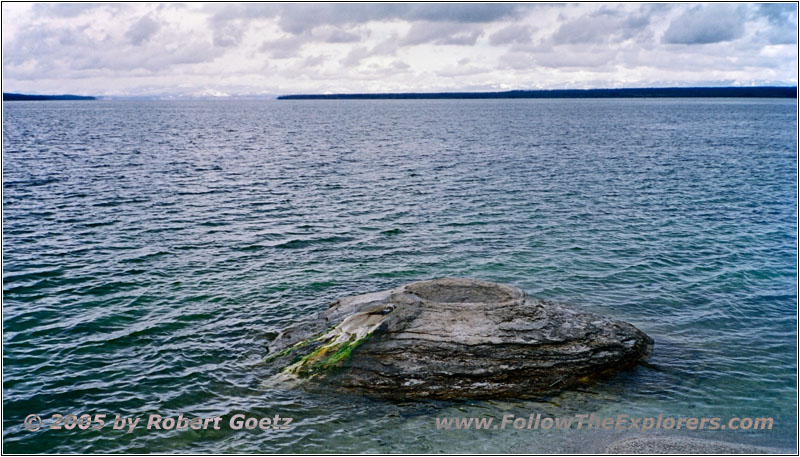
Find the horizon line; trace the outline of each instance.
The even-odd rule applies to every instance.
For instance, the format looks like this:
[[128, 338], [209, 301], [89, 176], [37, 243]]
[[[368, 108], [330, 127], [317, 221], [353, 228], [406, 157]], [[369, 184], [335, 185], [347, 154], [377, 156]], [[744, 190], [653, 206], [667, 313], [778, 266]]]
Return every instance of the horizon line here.
[[424, 99], [447, 98], [451, 99], [464, 98], [619, 98], [642, 97], [752, 97], [797, 98], [797, 85], [794, 86], [717, 86], [617, 88], [567, 89], [517, 89], [502, 91], [479, 91], [473, 92], [465, 91], [443, 92], [385, 92], [363, 93], [313, 94], [294, 94], [277, 96], [277, 100], [322, 99]]
[[41, 100], [139, 98], [160, 98], [164, 97], [185, 98], [203, 98], [220, 99], [253, 97], [262, 98], [274, 98], [278, 100], [323, 99], [404, 99], [515, 98], [635, 98], [658, 97], [668, 98], [675, 97], [732, 97], [797, 98], [797, 84], [791, 85], [739, 86], [676, 86], [620, 88], [558, 89], [514, 89], [498, 91], [447, 91], [425, 92], [415, 91], [401, 92], [322, 93], [288, 94], [229, 94], [217, 95], [195, 94], [171, 94], [167, 93], [135, 95], [128, 94], [108, 95], [36, 94], [17, 92], [3, 92], [3, 101], [12, 101], [25, 99], [32, 100], [36, 99]]

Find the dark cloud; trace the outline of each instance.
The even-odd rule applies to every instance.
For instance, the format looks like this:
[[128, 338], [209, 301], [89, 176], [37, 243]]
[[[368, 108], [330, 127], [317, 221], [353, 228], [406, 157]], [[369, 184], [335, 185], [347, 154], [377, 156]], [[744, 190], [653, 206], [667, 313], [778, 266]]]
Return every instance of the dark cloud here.
[[260, 46], [259, 51], [263, 52], [276, 59], [284, 59], [298, 57], [303, 46], [308, 42], [309, 38], [305, 36], [288, 36], [274, 40], [265, 42]]
[[290, 34], [274, 40], [263, 42], [258, 51], [266, 53], [273, 58], [281, 59], [297, 57], [305, 45], [315, 42], [320, 42], [336, 44], [345, 43], [353, 43], [360, 42], [362, 38], [361, 34], [340, 29], [335, 29], [331, 30], [324, 30], [294, 35]]
[[333, 30], [327, 37], [324, 42], [331, 43], [348, 43], [357, 42], [361, 40], [361, 35], [356, 33], [343, 31], [344, 30]]
[[621, 24], [624, 31], [622, 35], [625, 39], [633, 36], [639, 31], [650, 25], [651, 20], [649, 15], [643, 14], [639, 14], [637, 15], [632, 15], [627, 17], [622, 20]]
[[734, 40], [744, 35], [744, 15], [740, 8], [729, 4], [711, 4], [692, 7], [671, 23], [662, 38], [662, 43], [673, 44], [687, 44], [685, 45], [717, 43]]
[[396, 60], [391, 63], [391, 68], [402, 71], [411, 68], [411, 66], [405, 62], [400, 60]]
[[326, 25], [339, 26], [364, 23], [375, 20], [383, 20], [391, 18], [400, 13], [403, 8], [403, 4], [291, 4], [283, 7], [279, 14], [278, 23], [283, 30], [289, 33], [296, 34], [306, 33], [317, 27]]
[[563, 23], [552, 37], [555, 44], [572, 44], [603, 43], [626, 40], [636, 37], [650, 24], [649, 16], [640, 12], [635, 14], [627, 14], [604, 7], [598, 11], [581, 16]]
[[782, 28], [775, 28], [760, 32], [757, 35], [758, 38], [763, 38], [768, 43], [774, 45], [780, 45], [797, 44], [797, 27], [784, 27]]
[[370, 49], [363, 46], [359, 46], [352, 48], [348, 54], [339, 62], [346, 67], [351, 67], [359, 65], [363, 59], [375, 56], [388, 56], [395, 55], [399, 47], [397, 36], [393, 36], [379, 43]]
[[148, 40], [159, 31], [161, 27], [160, 23], [154, 20], [148, 16], [144, 16], [137, 21], [130, 27], [126, 33], [126, 37], [130, 40], [131, 44], [137, 46]]
[[596, 41], [610, 30], [615, 21], [607, 19], [601, 20], [588, 16], [584, 16], [562, 24], [553, 36], [553, 40], [559, 44], [573, 44], [588, 43]]
[[371, 76], [373, 80], [376, 78], [381, 79], [392, 78], [410, 71], [411, 66], [400, 60], [395, 60], [387, 64], [379, 63], [373, 63], [363, 68], [361, 73]]
[[433, 44], [442, 45], [467, 46], [471, 46], [475, 44], [478, 38], [482, 35], [482, 31], [470, 31], [472, 32], [467, 32], [444, 37], [432, 42]]
[[485, 3], [453, 4], [441, 3], [437, 4], [411, 4], [409, 10], [405, 16], [397, 19], [452, 22], [475, 23], [487, 23], [515, 16], [530, 6], [529, 5], [511, 4], [506, 3], [500, 4]]
[[395, 55], [399, 47], [399, 41], [397, 36], [394, 35], [379, 43], [370, 51], [370, 55]]
[[769, 28], [758, 32], [757, 37], [770, 44], [797, 44], [797, 9], [796, 4], [775, 3], [757, 4], [756, 15], [767, 19], [770, 26]]
[[207, 10], [212, 13], [209, 19], [210, 23], [224, 23], [229, 21], [240, 20], [266, 19], [277, 17], [284, 7], [280, 4], [258, 3], [232, 3], [218, 3], [206, 5]]
[[794, 3], [761, 3], [756, 5], [758, 14], [766, 18], [774, 25], [796, 25], [797, 21], [797, 5]]
[[449, 23], [415, 22], [401, 42], [401, 45], [419, 45], [428, 43], [438, 45], [474, 45], [477, 40], [482, 33], [482, 29], [471, 24], [466, 24], [453, 22]]
[[229, 4], [216, 4], [208, 5], [208, 7], [213, 13], [208, 20], [208, 24], [212, 34], [214, 45], [225, 48], [239, 45], [249, 24], [250, 21], [257, 19], [264, 19], [274, 17], [278, 14], [279, 10], [278, 5], [270, 4], [233, 3]]
[[530, 7], [529, 5], [509, 4], [480, 4], [476, 3], [458, 4], [453, 3], [443, 4], [404, 4], [400, 3], [366, 4], [298, 4], [284, 5], [279, 14], [279, 23], [284, 31], [295, 34], [300, 34], [324, 25], [331, 25], [335, 26], [361, 24], [372, 21], [385, 21], [394, 20], [471, 23], [487, 23], [515, 16]]
[[340, 64], [346, 67], [352, 67], [357, 65], [364, 59], [370, 56], [368, 48], [363, 46], [359, 46], [351, 49], [347, 56], [341, 60], [340, 59]]
[[491, 35], [489, 39], [491, 45], [518, 44], [526, 44], [531, 42], [531, 36], [533, 32], [532, 26], [524, 25], [509, 25]]
[[316, 67], [322, 64], [327, 60], [326, 56], [322, 55], [318, 55], [312, 56], [303, 59], [301, 67], [305, 68]]

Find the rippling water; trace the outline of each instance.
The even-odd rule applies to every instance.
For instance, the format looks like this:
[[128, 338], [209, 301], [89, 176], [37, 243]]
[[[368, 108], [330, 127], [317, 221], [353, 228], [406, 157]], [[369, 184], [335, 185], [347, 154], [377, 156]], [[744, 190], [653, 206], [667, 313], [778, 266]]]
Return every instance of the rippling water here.
[[[698, 432], [696, 436], [794, 449], [796, 420], [796, 166], [796, 100], [619, 99], [615, 100], [56, 102], [4, 102], [3, 218], [4, 442], [5, 452], [498, 452], [597, 451], [623, 432], [435, 431], [434, 417], [539, 412], [553, 416], [579, 413], [696, 416], [772, 416], [774, 430], [757, 432]], [[536, 402], [397, 403], [275, 390], [264, 384], [266, 369], [260, 365], [270, 334], [319, 310], [338, 296], [394, 287], [409, 281], [444, 276], [468, 276], [511, 283], [538, 297], [561, 301], [630, 321], [657, 341], [651, 363], [581, 390]], [[290, 431], [138, 431], [25, 430], [21, 423], [27, 414], [87, 413], [151, 414], [287, 416], [296, 418]]]

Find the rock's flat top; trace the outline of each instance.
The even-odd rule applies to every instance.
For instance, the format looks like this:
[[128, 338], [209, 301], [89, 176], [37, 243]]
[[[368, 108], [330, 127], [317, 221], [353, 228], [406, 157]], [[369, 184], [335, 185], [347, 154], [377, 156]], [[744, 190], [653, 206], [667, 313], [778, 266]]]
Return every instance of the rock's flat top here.
[[516, 287], [471, 279], [445, 278], [412, 283], [390, 290], [339, 299], [315, 319], [285, 331], [274, 341], [267, 361], [282, 370], [276, 380], [298, 382], [312, 386], [332, 386], [340, 390], [398, 399], [421, 398], [471, 398], [526, 397], [559, 390], [584, 381], [592, 376], [632, 366], [652, 349], [652, 339], [631, 325], [564, 305], [533, 299]]

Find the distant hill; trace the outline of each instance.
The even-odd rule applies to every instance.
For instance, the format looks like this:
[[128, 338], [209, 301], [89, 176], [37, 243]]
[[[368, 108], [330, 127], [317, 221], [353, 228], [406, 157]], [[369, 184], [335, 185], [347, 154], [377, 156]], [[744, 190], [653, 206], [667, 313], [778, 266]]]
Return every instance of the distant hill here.
[[38, 101], [61, 100], [96, 100], [96, 98], [91, 96], [63, 95], [33, 95], [13, 93], [3, 93], [3, 101]]
[[680, 88], [643, 88], [597, 89], [525, 90], [516, 90], [500, 92], [450, 92], [428, 93], [382, 93], [360, 94], [328, 94], [288, 95], [278, 96], [279, 100], [341, 99], [499, 99], [522, 98], [667, 98], [690, 97], [738, 97], [797, 98], [797, 87], [682, 87]]

